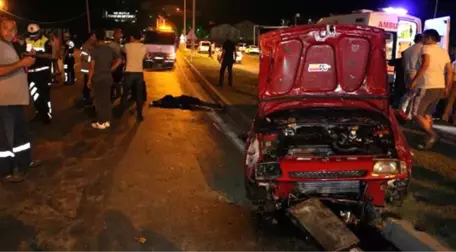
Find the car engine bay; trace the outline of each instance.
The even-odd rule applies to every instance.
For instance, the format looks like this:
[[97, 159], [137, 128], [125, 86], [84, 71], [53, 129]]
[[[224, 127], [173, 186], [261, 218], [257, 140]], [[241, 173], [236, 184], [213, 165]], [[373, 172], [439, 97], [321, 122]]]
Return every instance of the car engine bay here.
[[285, 116], [268, 116], [258, 123], [257, 128], [262, 135], [261, 148], [264, 161], [272, 161], [282, 157], [301, 157], [318, 156], [323, 157], [353, 155], [366, 155], [391, 158], [397, 155], [395, 150], [394, 141], [394, 137], [392, 133], [388, 122], [377, 115], [373, 116], [369, 116], [362, 113], [356, 115], [339, 113], [327, 114], [323, 117], [316, 114], [310, 114], [306, 117], [298, 116], [290, 110], [290, 114]]

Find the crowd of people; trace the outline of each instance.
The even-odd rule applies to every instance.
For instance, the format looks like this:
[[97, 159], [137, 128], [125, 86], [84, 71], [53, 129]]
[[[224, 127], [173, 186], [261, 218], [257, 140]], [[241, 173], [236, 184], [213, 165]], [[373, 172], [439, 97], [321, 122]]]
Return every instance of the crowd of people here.
[[[419, 126], [427, 133], [427, 138], [419, 148], [430, 150], [438, 139], [438, 135], [433, 128], [433, 116], [436, 114], [442, 114], [441, 118], [445, 121], [449, 121], [452, 112], [453, 123], [456, 123], [456, 115], [453, 108], [456, 95], [456, 85], [453, 84], [456, 82], [456, 61], [452, 66], [449, 54], [446, 50], [439, 46], [441, 35], [435, 30], [431, 29], [425, 31], [421, 34], [416, 35], [415, 40], [415, 44], [403, 52], [402, 63], [403, 71], [403, 75], [396, 75], [396, 83], [403, 83], [396, 86], [403, 86], [405, 95], [408, 98], [406, 107]], [[446, 103], [444, 111], [436, 111], [439, 103]]]
[[[131, 30], [127, 37], [128, 42], [125, 46], [121, 45], [123, 34], [121, 30], [115, 30], [115, 40], [109, 43], [105, 39], [105, 32], [100, 30], [90, 33], [87, 40], [83, 45], [80, 50], [76, 50], [74, 42], [70, 38], [69, 32], [63, 35], [64, 40], [62, 46], [56, 34], [44, 35], [37, 24], [30, 24], [27, 28], [27, 38], [17, 38], [18, 31], [15, 21], [7, 19], [0, 19], [0, 91], [0, 176], [11, 182], [19, 182], [23, 180], [30, 168], [39, 164], [32, 161], [31, 148], [25, 114], [25, 107], [29, 105], [29, 101], [32, 100], [36, 111], [36, 116], [33, 120], [47, 124], [51, 123], [52, 118], [51, 87], [52, 82], [57, 80], [60, 73], [58, 61], [63, 61], [64, 79], [64, 85], [72, 85], [76, 82], [75, 65], [75, 53], [80, 52], [81, 71], [84, 76], [84, 83], [81, 100], [87, 105], [94, 105], [97, 116], [97, 120], [90, 125], [95, 129], [102, 130], [110, 128], [112, 121], [111, 113], [113, 101], [117, 98], [121, 98], [121, 107], [125, 110], [128, 106], [129, 95], [136, 101], [136, 118], [138, 122], [143, 120], [142, 108], [146, 100], [146, 88], [143, 76], [143, 61], [146, 56], [147, 48], [141, 42], [141, 30]], [[59, 51], [63, 47], [63, 56]]]

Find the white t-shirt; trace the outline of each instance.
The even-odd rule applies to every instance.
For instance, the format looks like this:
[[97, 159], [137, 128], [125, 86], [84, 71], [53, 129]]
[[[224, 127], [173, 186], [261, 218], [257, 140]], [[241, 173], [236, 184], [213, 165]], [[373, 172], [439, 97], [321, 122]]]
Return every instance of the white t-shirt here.
[[436, 44], [431, 45], [427, 45], [423, 46], [423, 55], [425, 54], [429, 55], [430, 59], [429, 66], [425, 72], [422, 78], [418, 81], [417, 88], [428, 89], [445, 88], [445, 68], [446, 64], [451, 62], [448, 52]]
[[141, 43], [128, 43], [125, 45], [126, 61], [126, 67], [125, 72], [143, 72], [143, 60], [147, 52], [147, 49], [145, 45]]
[[403, 52], [403, 60], [405, 74], [406, 73], [416, 74], [419, 69], [421, 65], [422, 52], [423, 44], [419, 43], [415, 44], [407, 49]]

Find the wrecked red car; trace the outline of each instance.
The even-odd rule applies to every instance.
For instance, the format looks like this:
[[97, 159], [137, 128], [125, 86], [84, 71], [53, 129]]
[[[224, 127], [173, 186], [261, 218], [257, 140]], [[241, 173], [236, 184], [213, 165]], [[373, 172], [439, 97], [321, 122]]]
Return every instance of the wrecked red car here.
[[260, 37], [261, 50], [258, 96], [259, 100], [258, 111], [247, 139], [245, 153], [245, 186], [247, 196], [255, 210], [262, 212], [273, 212], [290, 207], [311, 198], [319, 198], [322, 202], [335, 208], [342, 218], [371, 221], [378, 217], [379, 210], [390, 204], [400, 204], [406, 196], [412, 165], [411, 151], [389, 104], [389, 89], [385, 64], [385, 40], [383, 30], [371, 27], [355, 25], [310, 25], [290, 28], [267, 33]]

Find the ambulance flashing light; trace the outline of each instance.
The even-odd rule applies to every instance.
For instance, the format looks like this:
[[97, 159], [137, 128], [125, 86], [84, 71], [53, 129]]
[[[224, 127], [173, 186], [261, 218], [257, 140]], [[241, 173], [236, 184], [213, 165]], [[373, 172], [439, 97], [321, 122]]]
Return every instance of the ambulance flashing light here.
[[398, 7], [386, 7], [388, 8], [384, 8], [381, 10], [387, 13], [401, 15], [405, 15], [409, 12], [406, 9]]
[[167, 25], [161, 25], [158, 27], [158, 31], [167, 32], [173, 32], [173, 30], [171, 26]]

